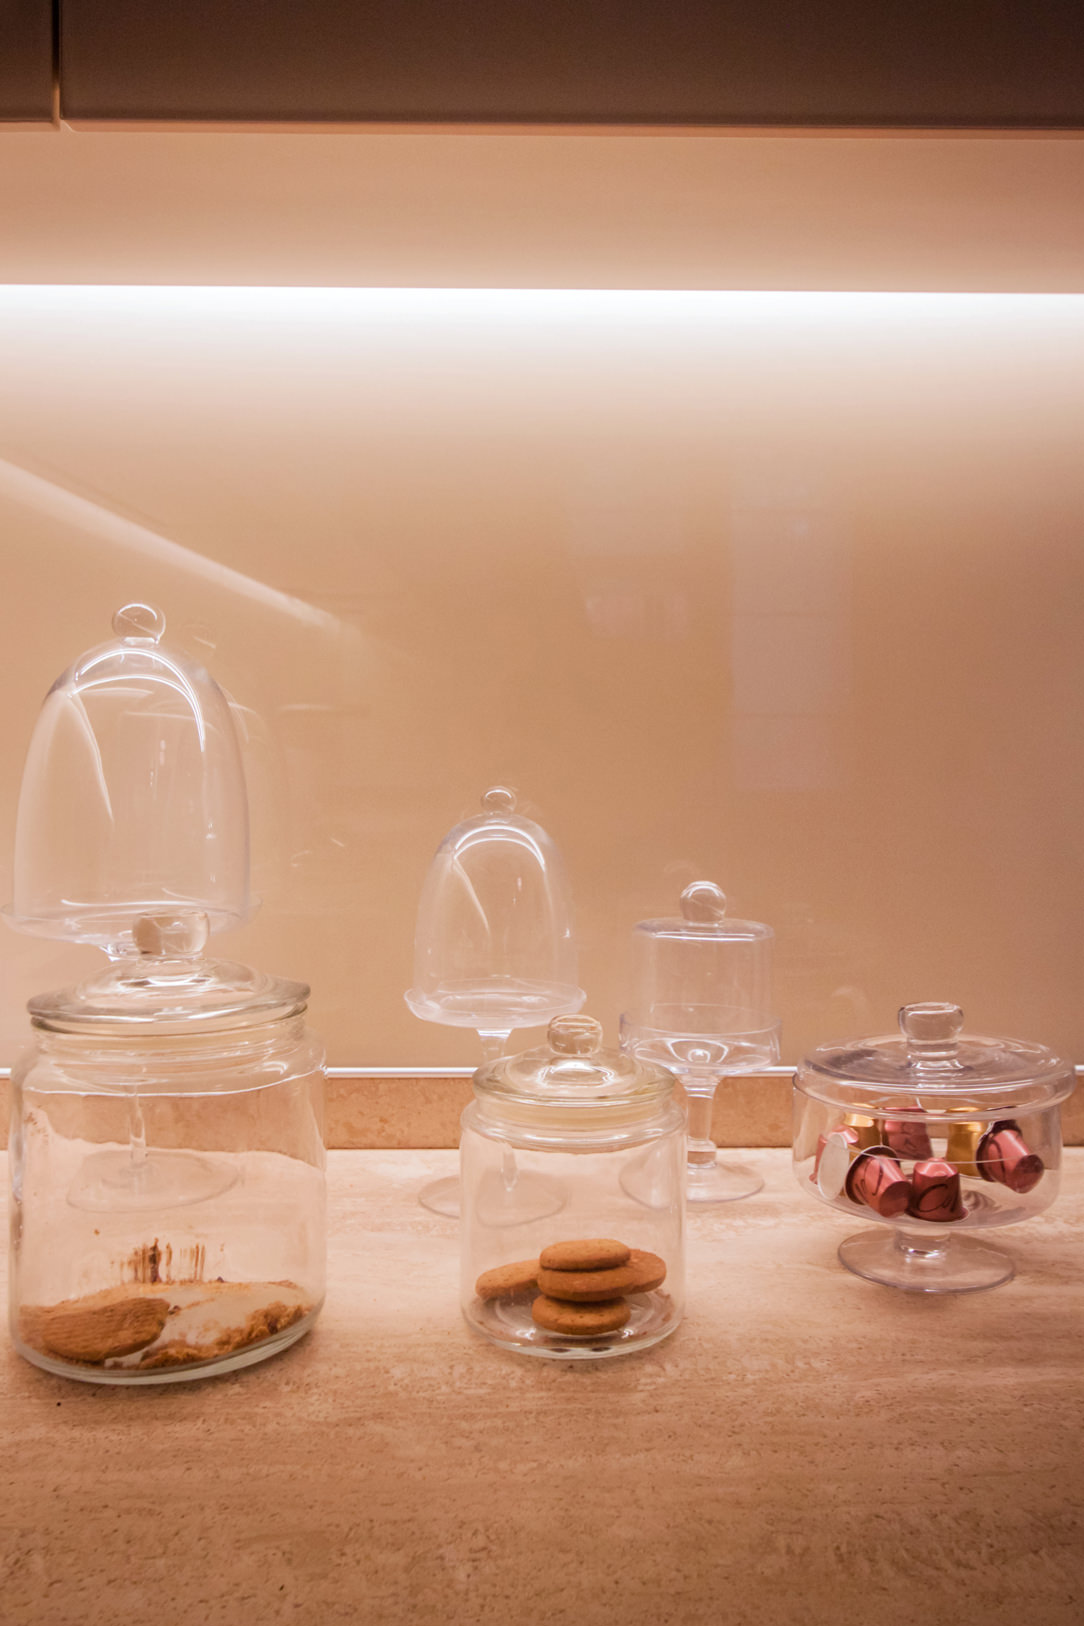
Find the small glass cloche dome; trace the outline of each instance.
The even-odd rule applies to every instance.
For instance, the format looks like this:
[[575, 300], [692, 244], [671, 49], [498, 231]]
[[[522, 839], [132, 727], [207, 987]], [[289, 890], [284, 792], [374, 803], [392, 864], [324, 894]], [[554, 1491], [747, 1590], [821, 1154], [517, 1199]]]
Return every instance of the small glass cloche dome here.
[[414, 985], [405, 997], [410, 1009], [423, 1020], [469, 1028], [504, 1040], [514, 1028], [542, 1025], [558, 1014], [578, 1010], [585, 997], [577, 982], [577, 962], [569, 888], [559, 850], [542, 826], [516, 812], [516, 794], [498, 785], [483, 795], [481, 812], [457, 825], [444, 837], [429, 867], [418, 908], [415, 941]]

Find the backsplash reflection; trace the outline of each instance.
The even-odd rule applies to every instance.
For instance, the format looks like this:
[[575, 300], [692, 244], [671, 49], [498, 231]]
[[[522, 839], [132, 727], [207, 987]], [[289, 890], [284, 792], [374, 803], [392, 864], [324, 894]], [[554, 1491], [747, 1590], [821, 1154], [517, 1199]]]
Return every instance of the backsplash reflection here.
[[[417, 895], [435, 843], [493, 781], [513, 782], [564, 849], [576, 897], [588, 1005], [615, 1038], [631, 925], [674, 908], [683, 884], [704, 874], [722, 881], [736, 911], [774, 923], [786, 1059], [827, 1038], [892, 1026], [898, 1004], [934, 997], [961, 1002], [971, 1028], [1032, 1036], [1083, 1061], [1082, 948], [1084, 465], [1084, 297], [0, 288], [0, 515], [6, 568], [0, 853], [5, 898], [21, 762], [44, 690], [68, 660], [108, 630], [112, 610], [134, 596], [162, 604], [172, 637], [203, 658], [234, 698], [244, 730], [260, 915], [221, 950], [314, 985], [312, 1017], [336, 1065], [472, 1065], [474, 1037], [419, 1023], [404, 1007]], [[0, 1034], [6, 1064], [23, 1041], [27, 996], [93, 967], [94, 954], [4, 934]]]

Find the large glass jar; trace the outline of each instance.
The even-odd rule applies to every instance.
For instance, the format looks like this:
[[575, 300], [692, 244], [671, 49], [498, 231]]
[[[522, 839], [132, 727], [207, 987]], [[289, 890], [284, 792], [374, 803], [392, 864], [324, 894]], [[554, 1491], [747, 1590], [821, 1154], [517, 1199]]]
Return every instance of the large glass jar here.
[[667, 1069], [603, 1047], [601, 1025], [589, 1017], [565, 1015], [551, 1021], [546, 1045], [481, 1067], [474, 1077], [475, 1099], [463, 1113], [460, 1155], [462, 1210], [460, 1225], [462, 1310], [470, 1327], [502, 1347], [532, 1355], [571, 1359], [608, 1357], [652, 1345], [676, 1330], [684, 1308], [685, 1116], [673, 1098], [675, 1079]]
[[12, 1217], [11, 1326], [19, 1352], [46, 1369], [95, 1382], [138, 1383], [196, 1378], [261, 1359], [302, 1336], [324, 1298], [323, 1050], [303, 1026], [309, 988], [205, 956], [209, 934], [243, 923], [251, 913], [247, 800], [240, 746], [228, 699], [204, 667], [164, 643], [165, 617], [152, 606], [132, 603], [113, 617], [114, 639], [89, 650], [59, 677], [47, 695], [31, 739], [18, 809], [11, 923], [20, 932], [99, 946], [110, 968], [84, 984], [30, 1000], [37, 1047], [15, 1066], [10, 1160]]
[[967, 1291], [997, 1285], [1013, 1276], [1012, 1258], [986, 1240], [987, 1232], [1027, 1219], [1048, 1207], [1057, 1195], [1061, 1156], [1060, 1105], [1075, 1087], [1073, 1069], [1041, 1045], [1020, 1040], [964, 1034], [960, 1007], [945, 1002], [907, 1005], [899, 1013], [900, 1033], [819, 1048], [801, 1063], [794, 1080], [794, 1168], [803, 1190], [839, 1211], [874, 1223], [841, 1243], [838, 1257], [855, 1274], [904, 1289], [929, 1292]]
[[12, 1246], [9, 1276], [12, 1339], [22, 1355], [47, 1370], [94, 1382], [149, 1383], [201, 1377], [261, 1360], [296, 1340], [310, 1328], [325, 1296], [325, 1202], [322, 1046], [303, 1025], [308, 987], [177, 953], [177, 936], [193, 947], [192, 924], [146, 920], [140, 934], [147, 948], [95, 982], [30, 1001], [36, 1044], [14, 1068], [10, 1149]]

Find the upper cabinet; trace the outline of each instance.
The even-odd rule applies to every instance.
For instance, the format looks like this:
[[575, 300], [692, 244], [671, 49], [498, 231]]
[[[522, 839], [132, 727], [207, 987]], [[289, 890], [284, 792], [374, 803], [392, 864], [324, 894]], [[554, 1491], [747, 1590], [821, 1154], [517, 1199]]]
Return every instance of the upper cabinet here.
[[52, 0], [0, 0], [0, 122], [51, 122], [53, 113], [54, 33]]
[[[169, 0], [60, 0], [61, 116], [69, 121], [308, 123], [330, 122], [1056, 129], [1084, 128], [1084, 7], [1043, 0], [765, 0], [757, 7], [744, 0]], [[0, 0], [2, 19], [49, 9], [33, 0]]]

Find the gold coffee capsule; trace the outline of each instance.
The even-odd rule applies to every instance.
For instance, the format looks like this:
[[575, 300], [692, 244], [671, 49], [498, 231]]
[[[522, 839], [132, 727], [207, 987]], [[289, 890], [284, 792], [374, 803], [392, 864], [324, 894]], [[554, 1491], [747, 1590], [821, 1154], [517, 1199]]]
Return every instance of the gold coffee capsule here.
[[857, 1150], [866, 1150], [883, 1142], [880, 1125], [873, 1117], [855, 1113], [844, 1114], [843, 1127], [857, 1131], [853, 1144]]
[[955, 1167], [960, 1174], [978, 1178], [980, 1173], [977, 1161], [978, 1147], [988, 1130], [987, 1123], [965, 1122], [949, 1126], [945, 1159]]

